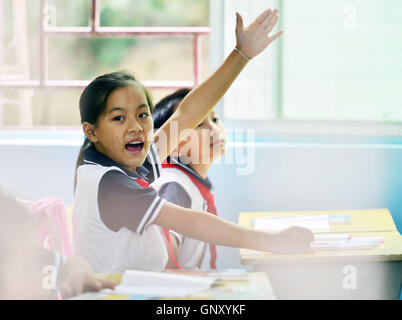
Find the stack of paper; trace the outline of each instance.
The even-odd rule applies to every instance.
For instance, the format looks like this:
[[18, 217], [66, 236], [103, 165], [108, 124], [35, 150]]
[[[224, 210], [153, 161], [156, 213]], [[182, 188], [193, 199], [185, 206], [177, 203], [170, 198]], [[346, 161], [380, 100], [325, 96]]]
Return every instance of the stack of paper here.
[[384, 237], [356, 237], [354, 236], [350, 237], [346, 234], [339, 235], [335, 234], [333, 235], [329, 235], [326, 237], [322, 237], [322, 238], [315, 236], [315, 240], [311, 244], [312, 249], [316, 251], [321, 250], [366, 250], [373, 249], [377, 247], [384, 242]]
[[104, 290], [104, 292], [125, 295], [140, 295], [154, 297], [185, 297], [209, 289], [214, 281], [217, 280], [213, 277], [207, 277], [183, 275], [170, 273], [137, 271], [128, 270], [123, 273], [121, 284], [116, 287], [113, 291], [109, 289]]
[[254, 228], [258, 230], [271, 231], [277, 231], [282, 230], [288, 228], [292, 226], [296, 226], [303, 227], [309, 229], [314, 233], [325, 233], [329, 232], [330, 224], [328, 215], [315, 215], [311, 216], [270, 216], [259, 218], [255, 218], [254, 223]]
[[329, 241], [338, 242], [343, 242], [351, 239], [351, 235], [347, 233], [329, 233], [327, 234], [315, 234], [314, 237], [314, 241], [319, 242]]
[[243, 281], [248, 280], [248, 274], [247, 270], [241, 269], [220, 269], [222, 270], [217, 270], [209, 271], [205, 274], [209, 277], [213, 277], [220, 281]]

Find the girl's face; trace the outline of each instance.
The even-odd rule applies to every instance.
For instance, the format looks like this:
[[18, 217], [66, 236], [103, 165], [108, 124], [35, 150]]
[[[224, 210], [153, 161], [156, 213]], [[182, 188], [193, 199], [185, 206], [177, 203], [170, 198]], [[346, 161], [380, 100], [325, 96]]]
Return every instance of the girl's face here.
[[221, 157], [225, 154], [226, 139], [225, 134], [225, 129], [216, 112], [213, 109], [204, 120], [204, 121], [197, 126], [192, 134], [187, 139], [184, 143], [179, 146], [179, 155], [187, 157], [190, 159], [191, 163], [206, 164], [210, 164]]
[[133, 172], [144, 163], [153, 139], [153, 122], [150, 110], [144, 91], [140, 86], [134, 85], [120, 88], [113, 91], [108, 98], [106, 109], [100, 117], [96, 126], [84, 122], [84, 131], [89, 139], [94, 143], [97, 150], [108, 157], [121, 165], [128, 170]]

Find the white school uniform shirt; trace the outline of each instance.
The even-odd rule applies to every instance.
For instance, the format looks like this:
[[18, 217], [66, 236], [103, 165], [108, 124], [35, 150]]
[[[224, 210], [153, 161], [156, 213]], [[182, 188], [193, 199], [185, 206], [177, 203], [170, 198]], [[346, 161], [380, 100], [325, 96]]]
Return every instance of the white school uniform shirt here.
[[[206, 201], [197, 187], [187, 175], [179, 169], [175, 168], [163, 168], [162, 171], [161, 177], [152, 184], [153, 187], [158, 190], [160, 196], [170, 202], [190, 209], [201, 211], [207, 211], [207, 203]], [[187, 269], [195, 269], [202, 261], [205, 255], [208, 244], [202, 241], [186, 237], [175, 232], [172, 232], [176, 235], [180, 242], [178, 252], [178, 262], [181, 267]], [[213, 188], [208, 179], [204, 179], [197, 174], [190, 166], [180, 163], [178, 159], [174, 158], [170, 158], [169, 162], [179, 166], [203, 183], [207, 185], [209, 189]]]
[[73, 247], [76, 255], [84, 257], [90, 263], [95, 273], [121, 273], [128, 269], [155, 271], [160, 271], [164, 269], [168, 260], [168, 255], [165, 238], [161, 229], [152, 223], [159, 213], [166, 200], [160, 198], [154, 189], [145, 187], [143, 182], [146, 176], [152, 181], [160, 176], [161, 168], [155, 145], [153, 144], [148, 155], [146, 163], [137, 169], [137, 173], [129, 172], [112, 160], [90, 147], [84, 151], [84, 164], [78, 168], [73, 217]]

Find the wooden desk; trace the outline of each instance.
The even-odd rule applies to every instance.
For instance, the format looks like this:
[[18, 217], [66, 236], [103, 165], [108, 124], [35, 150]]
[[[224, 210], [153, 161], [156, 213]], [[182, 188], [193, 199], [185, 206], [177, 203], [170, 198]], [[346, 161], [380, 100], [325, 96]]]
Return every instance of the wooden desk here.
[[[276, 298], [271, 284], [266, 274], [262, 272], [253, 272], [248, 274], [248, 280], [238, 281], [220, 281], [214, 284], [210, 289], [188, 297], [184, 299], [180, 298], [175, 300], [275, 300]], [[94, 293], [86, 293], [72, 299], [75, 300], [131, 300], [137, 298], [127, 295], [120, 295], [110, 294]], [[121, 274], [103, 274], [101, 275], [97, 275], [98, 277], [118, 283], [121, 281]], [[162, 299], [174, 300], [175, 298], [167, 297]]]
[[331, 225], [329, 233], [340, 233], [363, 232], [378, 232], [397, 231], [396, 226], [389, 211], [386, 209], [376, 209], [374, 210], [360, 210], [338, 211], [319, 211], [279, 212], [262, 212], [240, 213], [239, 218], [239, 224], [243, 226], [253, 227], [252, 220], [257, 217], [274, 216], [281, 216], [314, 215], [334, 215], [338, 216], [347, 215], [351, 216], [351, 224], [335, 225]]
[[[347, 233], [360, 236], [384, 236], [384, 244], [375, 249], [369, 250], [319, 251], [311, 254], [291, 255], [277, 255], [244, 249], [240, 249], [241, 262], [245, 265], [252, 265], [255, 271], [267, 273], [277, 295], [278, 299], [399, 299], [402, 281], [402, 238], [399, 234], [388, 210], [383, 209], [379, 210], [367, 210], [304, 212], [244, 213], [239, 214], [239, 224], [245, 226], [252, 227], [252, 220], [257, 217], [280, 215], [318, 215], [322, 214], [337, 215], [349, 214], [351, 218], [351, 224], [341, 225], [331, 225], [329, 233]], [[350, 281], [355, 278], [355, 282]]]

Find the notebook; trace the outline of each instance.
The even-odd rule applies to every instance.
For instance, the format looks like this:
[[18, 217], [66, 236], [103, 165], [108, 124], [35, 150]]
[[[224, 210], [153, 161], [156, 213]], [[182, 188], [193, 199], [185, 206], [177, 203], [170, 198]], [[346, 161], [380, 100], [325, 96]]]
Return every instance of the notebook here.
[[108, 289], [102, 290], [102, 292], [123, 295], [134, 295], [147, 296], [155, 298], [160, 297], [184, 297], [201, 292], [210, 288], [216, 279], [213, 277], [206, 277], [176, 274], [172, 273], [126, 270], [123, 274], [121, 284], [117, 286], [114, 290]]

